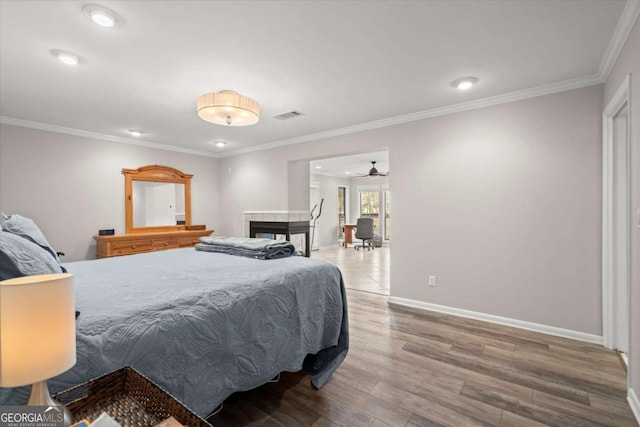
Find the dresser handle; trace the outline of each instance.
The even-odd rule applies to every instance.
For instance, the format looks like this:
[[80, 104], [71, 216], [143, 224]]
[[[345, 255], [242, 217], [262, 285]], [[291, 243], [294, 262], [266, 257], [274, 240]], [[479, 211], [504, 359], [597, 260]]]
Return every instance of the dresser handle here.
[[168, 242], [164, 242], [164, 245], [167, 246], [168, 246]]
[[131, 247], [132, 249], [136, 249], [136, 245], [132, 245]]

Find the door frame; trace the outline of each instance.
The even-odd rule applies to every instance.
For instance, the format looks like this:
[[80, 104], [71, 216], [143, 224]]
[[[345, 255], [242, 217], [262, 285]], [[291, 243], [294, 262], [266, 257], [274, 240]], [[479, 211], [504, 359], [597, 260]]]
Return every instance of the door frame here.
[[[349, 224], [350, 222], [350, 187], [347, 183], [347, 185], [343, 184], [337, 184], [336, 187], [336, 192], [337, 192], [339, 188], [344, 188], [345, 198], [344, 202], [345, 206], [344, 205], [345, 211], [345, 224]], [[338, 234], [340, 234], [345, 235], [342, 232]], [[335, 237], [339, 239], [339, 236]], [[336, 207], [338, 204], [337, 202]]]
[[[602, 190], [602, 319], [603, 323], [602, 328], [603, 345], [608, 348], [616, 347], [614, 326], [615, 322], [614, 318], [616, 309], [615, 292], [615, 268], [614, 215], [615, 174], [614, 129], [614, 119], [626, 106], [628, 115], [627, 122], [626, 155], [627, 180], [627, 203], [628, 217], [627, 232], [631, 232], [630, 184], [631, 167], [630, 156], [631, 115], [630, 94], [630, 75], [627, 75], [613, 97], [607, 105], [603, 112], [603, 129], [602, 152], [603, 161], [602, 170], [603, 185]], [[627, 260], [630, 260], [630, 247], [631, 239], [627, 239]], [[627, 270], [631, 266], [627, 263]]]

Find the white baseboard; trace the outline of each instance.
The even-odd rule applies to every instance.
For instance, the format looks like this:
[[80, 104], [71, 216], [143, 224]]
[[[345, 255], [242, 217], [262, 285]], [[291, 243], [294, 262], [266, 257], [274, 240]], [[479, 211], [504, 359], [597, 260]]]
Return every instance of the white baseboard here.
[[633, 412], [637, 422], [640, 424], [640, 401], [638, 397], [632, 388], [628, 388], [628, 393], [627, 400]]
[[545, 325], [514, 319], [478, 312], [424, 302], [414, 300], [390, 296], [387, 303], [403, 306], [432, 311], [499, 324], [536, 332], [602, 345], [603, 341], [602, 336], [566, 329]]
[[619, 352], [618, 354], [619, 354], [625, 366], [627, 371], [629, 370], [629, 359], [627, 354], [623, 352]]

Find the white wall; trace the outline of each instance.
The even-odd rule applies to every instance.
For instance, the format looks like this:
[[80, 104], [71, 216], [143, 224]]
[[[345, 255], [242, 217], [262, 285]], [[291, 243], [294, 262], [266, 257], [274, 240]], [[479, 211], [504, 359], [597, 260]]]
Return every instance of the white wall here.
[[220, 222], [217, 159], [153, 149], [132, 145], [98, 141], [80, 137], [0, 124], [0, 209], [8, 214], [17, 213], [35, 220], [56, 250], [66, 252], [63, 262], [95, 258], [95, 243], [92, 237], [102, 228], [115, 228], [116, 233], [125, 233], [124, 190], [124, 177], [121, 172], [122, 168], [137, 168], [144, 165], [155, 164], [166, 165], [194, 175], [192, 179], [192, 224], [205, 224], [210, 228], [217, 228]]
[[636, 396], [640, 398], [640, 228], [635, 224], [637, 212], [640, 208], [640, 20], [636, 20], [635, 25], [604, 86], [604, 99], [601, 107], [602, 111], [618, 89], [627, 74], [631, 74], [630, 113], [630, 121], [632, 125], [631, 138], [631, 202], [634, 225], [631, 232], [631, 312], [630, 347], [630, 364], [629, 368], [630, 386], [634, 391]]
[[[601, 334], [600, 256], [601, 166], [601, 127], [602, 85], [547, 96], [297, 145], [250, 153], [221, 159], [221, 193], [225, 204], [222, 214], [226, 234], [242, 232], [242, 222], [233, 220], [244, 210], [282, 210], [288, 207], [287, 192], [288, 180], [298, 178], [287, 174], [287, 162], [336, 156], [383, 149], [389, 149], [393, 206], [393, 242], [391, 278], [391, 296], [408, 298], [594, 334]], [[427, 273], [437, 275], [438, 287], [425, 287]], [[235, 174], [224, 173], [231, 166]]]
[[338, 244], [338, 199], [337, 194], [339, 185], [349, 187], [349, 180], [346, 179], [311, 173], [311, 181], [319, 184], [319, 198], [324, 200], [322, 214], [319, 220], [320, 225], [318, 234], [320, 246], [326, 246]]

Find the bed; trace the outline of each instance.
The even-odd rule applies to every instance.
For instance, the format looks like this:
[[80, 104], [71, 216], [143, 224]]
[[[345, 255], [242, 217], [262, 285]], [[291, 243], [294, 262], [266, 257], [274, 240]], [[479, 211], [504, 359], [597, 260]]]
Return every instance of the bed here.
[[[73, 273], [76, 291], [76, 308], [80, 313], [77, 319], [77, 363], [72, 369], [48, 381], [50, 391], [54, 393], [127, 365], [132, 366], [158, 384], [201, 416], [206, 416], [233, 392], [252, 389], [271, 380], [281, 372], [305, 370], [317, 388], [326, 384], [347, 354], [349, 341], [346, 295], [340, 271], [333, 265], [317, 260], [295, 256], [274, 260], [259, 260], [186, 248], [64, 264], [69, 273]], [[27, 401], [28, 389], [24, 387], [13, 390], [3, 389], [5, 403], [19, 404]]]

